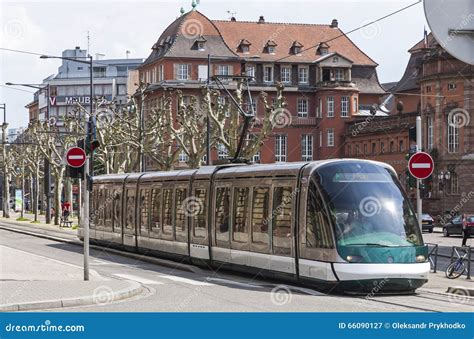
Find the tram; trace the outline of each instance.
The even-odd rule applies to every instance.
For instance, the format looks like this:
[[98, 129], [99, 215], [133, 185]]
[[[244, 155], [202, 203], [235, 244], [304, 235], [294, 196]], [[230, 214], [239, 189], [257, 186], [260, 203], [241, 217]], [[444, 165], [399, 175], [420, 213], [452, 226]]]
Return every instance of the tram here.
[[96, 176], [93, 180], [90, 238], [93, 243], [214, 268], [223, 268], [309, 286], [318, 290], [348, 293], [370, 293], [376, 286], [378, 293], [410, 293], [427, 282], [430, 266], [427, 260], [428, 253], [412, 207], [392, 167], [384, 163], [355, 159], [335, 159], [309, 162], [253, 165], [237, 164], [217, 166], [206, 166], [199, 169]]

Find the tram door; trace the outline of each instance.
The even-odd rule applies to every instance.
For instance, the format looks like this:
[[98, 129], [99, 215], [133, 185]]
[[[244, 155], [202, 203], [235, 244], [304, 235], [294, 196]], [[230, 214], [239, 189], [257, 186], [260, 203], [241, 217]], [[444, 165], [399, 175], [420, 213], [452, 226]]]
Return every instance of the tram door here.
[[209, 260], [208, 218], [208, 214], [210, 210], [209, 205], [209, 199], [210, 185], [208, 180], [203, 180], [194, 182], [185, 207], [189, 217], [188, 222], [190, 233], [189, 240], [190, 238], [190, 247], [189, 251], [192, 259]]
[[124, 206], [122, 216], [122, 244], [126, 247], [136, 247], [136, 233], [135, 229], [136, 225], [136, 209], [136, 183], [127, 183], [124, 188], [123, 195], [123, 202]]

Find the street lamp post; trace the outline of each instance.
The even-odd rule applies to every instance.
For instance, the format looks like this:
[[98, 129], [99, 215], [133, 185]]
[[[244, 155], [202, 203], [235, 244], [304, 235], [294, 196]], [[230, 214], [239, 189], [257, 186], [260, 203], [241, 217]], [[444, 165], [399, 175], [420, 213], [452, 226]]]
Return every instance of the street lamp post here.
[[2, 142], [3, 176], [4, 174], [3, 183], [3, 217], [10, 218], [9, 211], [9, 201], [8, 196], [9, 184], [7, 176], [8, 171], [6, 161], [6, 149], [7, 137], [6, 130], [8, 125], [6, 121], [6, 104], [1, 104], [0, 107], [4, 112], [3, 116], [2, 133]]
[[[51, 224], [51, 176], [50, 163], [47, 157], [45, 157], [44, 162], [44, 191], [46, 198], [46, 203], [45, 220], [47, 224]], [[13, 86], [22, 86], [37, 89], [41, 91], [45, 90], [46, 92], [47, 109], [46, 112], [46, 120], [50, 119], [49, 118], [50, 112], [50, 85], [43, 86], [31, 84], [22, 84], [24, 83], [19, 84], [15, 83], [7, 82], [6, 85]], [[38, 201], [36, 201], [35, 211], [38, 207]]]
[[[83, 189], [82, 198], [83, 202], [81, 222], [83, 231], [84, 255], [84, 279], [85, 281], [89, 280], [89, 221], [90, 213], [89, 208], [90, 204], [89, 189], [89, 179], [91, 171], [91, 164], [93, 159], [92, 150], [89, 157], [86, 156], [86, 161], [84, 165], [84, 174], [82, 191]], [[86, 139], [90, 134], [89, 128], [93, 128], [94, 119], [93, 118], [93, 60], [91, 55], [84, 57], [65, 57], [42, 55], [40, 59], [59, 59], [71, 61], [90, 65], [90, 106], [89, 119], [85, 118], [85, 123]], [[90, 59], [87, 61], [79, 59]]]

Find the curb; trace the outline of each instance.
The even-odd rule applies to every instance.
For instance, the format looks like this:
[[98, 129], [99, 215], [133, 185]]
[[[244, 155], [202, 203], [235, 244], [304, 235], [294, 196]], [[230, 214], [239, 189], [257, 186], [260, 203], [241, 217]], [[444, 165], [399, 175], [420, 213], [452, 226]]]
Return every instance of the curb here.
[[465, 287], [466, 286], [449, 286], [446, 292], [448, 294], [460, 295], [471, 298], [474, 300], [474, 289]]
[[122, 289], [114, 293], [107, 297], [107, 302], [101, 302], [96, 295], [73, 298], [67, 298], [63, 299], [21, 303], [0, 305], [0, 312], [11, 312], [28, 311], [46, 309], [51, 309], [68, 307], [94, 305], [92, 304], [102, 305], [136, 296], [144, 291], [143, 287], [137, 282], [131, 281], [127, 281], [130, 285], [128, 288]]
[[[198, 274], [202, 272], [200, 268], [193, 266], [181, 263], [159, 258], [151, 257], [140, 254], [129, 252], [121, 251], [116, 249], [98, 246], [99, 245], [90, 245], [90, 248], [107, 252], [115, 254], [137, 260], [146, 262], [157, 265], [171, 268]], [[18, 229], [17, 228], [0, 225], [0, 229], [41, 238], [65, 243], [72, 244], [78, 246], [83, 246], [83, 242], [76, 240], [67, 239], [54, 236], [43, 233], [35, 233], [30, 231]]]

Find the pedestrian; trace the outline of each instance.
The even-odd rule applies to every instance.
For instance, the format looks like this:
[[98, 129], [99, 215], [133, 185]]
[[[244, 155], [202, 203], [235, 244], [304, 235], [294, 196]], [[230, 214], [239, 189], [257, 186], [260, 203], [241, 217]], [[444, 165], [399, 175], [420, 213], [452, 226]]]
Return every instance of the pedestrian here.
[[62, 212], [64, 220], [68, 220], [68, 219], [70, 212], [71, 205], [69, 201], [64, 201], [62, 205]]
[[462, 247], [466, 246], [467, 238], [469, 237], [469, 233], [467, 227], [467, 221], [466, 214], [463, 214], [461, 218], [462, 226], [462, 235], [463, 233]]

